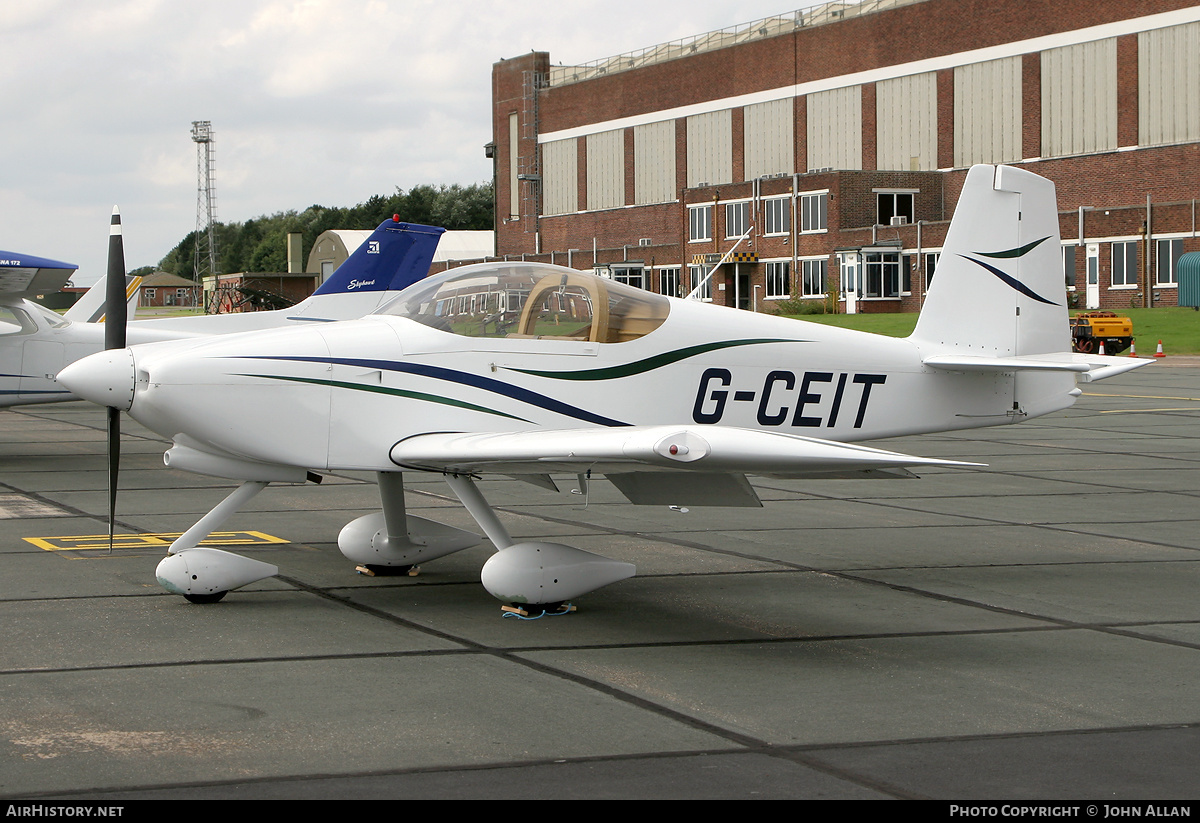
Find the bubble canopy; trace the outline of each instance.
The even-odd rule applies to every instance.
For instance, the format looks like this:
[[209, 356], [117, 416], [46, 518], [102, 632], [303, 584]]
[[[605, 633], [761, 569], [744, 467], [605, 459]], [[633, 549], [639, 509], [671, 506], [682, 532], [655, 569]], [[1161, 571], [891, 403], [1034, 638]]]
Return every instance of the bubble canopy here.
[[575, 340], [604, 343], [620, 343], [640, 338], [661, 326], [670, 312], [670, 302], [666, 297], [580, 271], [547, 264], [523, 262], [478, 263], [426, 278], [406, 289], [376, 314], [404, 317], [440, 330], [472, 338], [507, 338]]

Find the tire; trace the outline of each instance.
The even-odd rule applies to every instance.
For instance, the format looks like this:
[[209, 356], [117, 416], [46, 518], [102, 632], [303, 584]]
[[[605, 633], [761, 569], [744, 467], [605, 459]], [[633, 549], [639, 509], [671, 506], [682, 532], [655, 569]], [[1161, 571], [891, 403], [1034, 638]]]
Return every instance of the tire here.
[[225, 591], [208, 594], [184, 594], [185, 599], [192, 603], [199, 604], [209, 604], [219, 602], [229, 592]]

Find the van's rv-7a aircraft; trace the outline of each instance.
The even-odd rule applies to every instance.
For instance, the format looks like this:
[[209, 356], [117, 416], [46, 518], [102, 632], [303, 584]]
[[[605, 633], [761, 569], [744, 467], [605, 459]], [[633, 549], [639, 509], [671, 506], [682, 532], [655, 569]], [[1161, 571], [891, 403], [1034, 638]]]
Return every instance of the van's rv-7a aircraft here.
[[[32, 256], [0, 251], [0, 407], [77, 400], [55, 377], [65, 365], [105, 349], [105, 322], [88, 322], [101, 319], [115, 299], [135, 306], [138, 283], [126, 279], [123, 261], [111, 261], [107, 276], [62, 317], [30, 300], [33, 295], [59, 291], [77, 267], [71, 264]], [[141, 320], [128, 324], [127, 341], [133, 344], [274, 328], [364, 317], [395, 296], [404, 287], [426, 276], [442, 232], [441, 228], [402, 223], [396, 219], [385, 221], [312, 296], [288, 310]], [[114, 209], [111, 236], [120, 238], [120, 216]]]
[[502, 601], [546, 609], [634, 574], [634, 566], [557, 543], [513, 540], [475, 484], [477, 476], [495, 472], [555, 490], [551, 474], [606, 475], [633, 504], [761, 506], [746, 474], [803, 479], [910, 476], [906, 468], [978, 465], [917, 457], [855, 445], [851, 441], [1015, 423], [1072, 406], [1083, 383], [1117, 374], [1150, 361], [1070, 353], [1054, 186], [1044, 178], [1013, 167], [976, 166], [969, 171], [924, 308], [910, 338], [897, 339], [661, 296], [575, 270], [535, 263], [488, 263], [454, 269], [416, 283], [373, 316], [353, 321], [108, 351], [72, 365], [59, 378], [77, 395], [122, 411], [175, 442], [164, 458], [172, 466], [243, 483], [174, 544], [156, 571], [161, 585], [196, 602], [217, 601], [228, 591], [278, 573], [275, 566], [196, 544], [269, 482], [303, 482], [308, 471], [374, 471], [378, 477], [383, 510], [348, 523], [338, 537], [345, 556], [372, 569], [402, 569], [476, 544], [478, 536], [405, 513], [402, 472], [441, 473], [497, 550], [481, 569], [485, 589]]

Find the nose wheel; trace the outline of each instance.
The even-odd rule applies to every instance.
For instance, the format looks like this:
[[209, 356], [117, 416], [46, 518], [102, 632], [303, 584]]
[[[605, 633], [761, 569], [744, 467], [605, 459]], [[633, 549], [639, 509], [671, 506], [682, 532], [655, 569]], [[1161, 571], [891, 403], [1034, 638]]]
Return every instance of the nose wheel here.
[[228, 592], [226, 590], [209, 594], [183, 594], [184, 598], [191, 603], [200, 604], [209, 604], [218, 602], [223, 599]]

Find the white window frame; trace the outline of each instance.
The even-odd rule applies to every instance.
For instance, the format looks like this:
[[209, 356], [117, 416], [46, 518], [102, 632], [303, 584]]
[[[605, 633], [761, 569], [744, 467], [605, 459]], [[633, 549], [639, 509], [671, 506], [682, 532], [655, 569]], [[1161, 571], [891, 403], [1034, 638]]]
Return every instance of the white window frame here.
[[924, 283], [924, 289], [928, 291], [940, 260], [941, 255], [941, 251], [923, 252], [921, 275]]
[[704, 205], [694, 206], [688, 206], [689, 218], [689, 242], [711, 242], [713, 229], [713, 204]]
[[[826, 233], [828, 229], [828, 204], [829, 190], [806, 192], [798, 195], [798, 209], [801, 234], [809, 234]], [[817, 221], [815, 226], [808, 218], [812, 213], [810, 206], [816, 204]]]
[[[900, 300], [905, 293], [904, 288], [904, 267], [908, 258], [898, 250], [894, 252], [864, 252], [862, 264], [862, 300]], [[888, 291], [888, 272], [887, 267], [895, 264], [896, 287], [894, 295]], [[879, 275], [879, 293], [875, 294], [870, 292], [873, 269], [879, 267]], [[883, 259], [895, 257], [895, 261]]]
[[[706, 266], [690, 265], [688, 267], [691, 288], [689, 292], [694, 291], [701, 283], [702, 278], [704, 278], [706, 271]], [[702, 302], [712, 302], [712, 278], [709, 277], [699, 297]]]
[[790, 196], [763, 198], [764, 236], [777, 236], [790, 234], [791, 224], [791, 211]]
[[[1110, 289], [1117, 290], [1137, 289], [1139, 280], [1137, 246], [1137, 241], [1113, 241], [1110, 245]], [[1120, 261], [1121, 282], [1117, 283], [1118, 267], [1118, 261]], [[1131, 273], [1129, 263], [1129, 254], [1132, 250], [1133, 263]]]
[[624, 265], [610, 264], [611, 279], [615, 282], [621, 283], [636, 288], [644, 290], [646, 277], [644, 265]]
[[[680, 292], [680, 267], [675, 266], [671, 267], [663, 267], [658, 269], [659, 281], [659, 293], [667, 296], [676, 297], [682, 296]], [[673, 286], [673, 288], [668, 288], [668, 286]]]
[[750, 200], [724, 203], [725, 229], [725, 239], [736, 239], [742, 237], [751, 226]]
[[[1078, 247], [1076, 243], [1063, 243], [1061, 253], [1062, 271], [1065, 287], [1069, 293], [1076, 290], [1076, 270], [1077, 260], [1079, 256], [1077, 251]], [[1068, 264], [1068, 250], [1070, 250], [1070, 261]]]
[[765, 261], [764, 286], [764, 300], [780, 300], [789, 298], [791, 294], [791, 279], [790, 260], [778, 260], [776, 261]]
[[[1178, 287], [1177, 276], [1177, 265], [1178, 259], [1183, 253], [1183, 237], [1172, 237], [1172, 238], [1155, 238], [1155, 288], [1174, 288]], [[1162, 280], [1164, 256], [1163, 251], [1164, 244], [1167, 248], [1167, 280]], [[1177, 244], [1177, 253], [1171, 250], [1173, 244]]]
[[[801, 294], [804, 298], [823, 298], [827, 296], [828, 282], [828, 257], [801, 259], [801, 276], [799, 281]], [[820, 281], [823, 288], [819, 291], [810, 291], [809, 286], [813, 268], [820, 268]]]
[[920, 190], [914, 189], [872, 189], [876, 197], [876, 225], [890, 225], [890, 219], [886, 224], [881, 221], [882, 210], [881, 205], [884, 198], [892, 197], [892, 216], [902, 213], [898, 206], [897, 198], [907, 196], [911, 201], [911, 208], [908, 215], [908, 224], [916, 223], [915, 210], [915, 199]]

